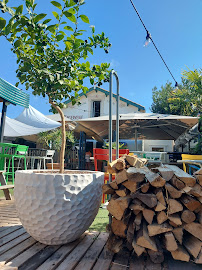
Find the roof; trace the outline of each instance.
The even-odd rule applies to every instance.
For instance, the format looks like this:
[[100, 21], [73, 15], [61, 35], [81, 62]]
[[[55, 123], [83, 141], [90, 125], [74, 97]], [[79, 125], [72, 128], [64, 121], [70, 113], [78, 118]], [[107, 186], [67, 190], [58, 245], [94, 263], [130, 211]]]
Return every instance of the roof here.
[[[86, 96], [87, 98], [87, 94], [88, 94], [93, 91], [95, 90], [96, 92], [98, 91], [103, 93], [107, 96], [109, 95], [109, 91], [106, 90], [96, 86], [94, 89], [94, 87], [90, 88], [89, 89], [84, 95], [84, 93], [80, 93], [79, 96], [79, 97]], [[141, 105], [127, 99], [122, 97], [120, 97], [120, 100], [126, 103], [127, 103], [127, 105], [135, 106], [136, 107], [140, 110], [141, 110], [145, 111], [145, 107]], [[68, 100], [63, 103], [67, 104], [71, 103], [71, 100]], [[112, 94], [114, 95], [112, 96], [116, 98], [116, 94]]]
[[26, 93], [1, 78], [0, 79], [0, 99], [4, 100], [2, 101], [7, 101], [15, 105], [19, 105], [25, 107], [25, 108], [29, 108], [29, 94]]

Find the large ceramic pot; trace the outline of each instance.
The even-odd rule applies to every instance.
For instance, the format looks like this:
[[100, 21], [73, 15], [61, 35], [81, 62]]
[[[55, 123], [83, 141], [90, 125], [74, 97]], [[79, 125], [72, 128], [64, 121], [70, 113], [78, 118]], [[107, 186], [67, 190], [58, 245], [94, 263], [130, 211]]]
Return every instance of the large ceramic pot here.
[[104, 181], [104, 174], [100, 172], [88, 171], [68, 171], [63, 174], [48, 171], [26, 170], [24, 171], [16, 171], [14, 193], [16, 208], [23, 226], [31, 236], [40, 242], [49, 245], [57, 245], [71, 242], [78, 238], [83, 232], [87, 230], [93, 221], [98, 211], [101, 201], [102, 191], [101, 187]]

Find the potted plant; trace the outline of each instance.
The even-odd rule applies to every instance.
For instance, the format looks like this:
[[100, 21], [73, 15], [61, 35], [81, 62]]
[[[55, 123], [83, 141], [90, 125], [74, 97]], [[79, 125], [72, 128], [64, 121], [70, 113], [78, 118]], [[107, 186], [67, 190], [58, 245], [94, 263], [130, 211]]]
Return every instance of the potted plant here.
[[16, 73], [19, 80], [16, 86], [20, 83], [25, 85], [27, 89], [31, 88], [33, 94], [48, 98], [53, 110], [58, 112], [61, 117], [61, 124], [62, 140], [60, 152], [60, 172], [38, 171], [18, 171], [16, 174], [14, 195], [17, 210], [23, 225], [32, 236], [39, 241], [46, 244], [63, 244], [72, 241], [81, 235], [88, 227], [93, 220], [98, 210], [101, 199], [101, 185], [105, 176], [99, 172], [64, 171], [64, 157], [66, 140], [65, 121], [63, 110], [65, 99], [71, 99], [72, 104], [76, 104], [79, 90], [85, 92], [89, 89], [84, 86], [84, 80], [89, 77], [91, 85], [96, 82], [100, 85], [109, 79], [109, 63], [91, 66], [87, 59], [89, 54], [93, 54], [95, 48], [102, 48], [107, 53], [110, 46], [109, 40], [104, 33], [95, 34], [95, 27], [91, 26], [92, 33], [88, 36], [85, 30], [78, 26], [89, 25], [89, 18], [80, 12], [85, 0], [70, 0], [50, 1], [56, 10], [52, 12], [54, 18], [48, 18], [46, 13], [37, 13], [36, 8], [37, 4], [32, 0], [26, 0], [24, 4], [17, 7], [9, 7], [9, 0], [2, 0], [0, 4], [0, 8], [3, 13], [4, 18], [0, 17], [0, 36], [7, 39], [12, 46], [12, 51], [16, 54], [18, 67]]

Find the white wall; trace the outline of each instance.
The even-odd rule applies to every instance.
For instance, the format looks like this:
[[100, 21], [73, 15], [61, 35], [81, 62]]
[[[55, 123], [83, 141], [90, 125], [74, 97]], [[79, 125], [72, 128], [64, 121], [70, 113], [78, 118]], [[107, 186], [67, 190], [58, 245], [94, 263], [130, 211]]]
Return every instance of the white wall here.
[[143, 140], [142, 150], [145, 151], [151, 152], [152, 151], [152, 147], [160, 147], [164, 148], [164, 152], [171, 152], [173, 151], [174, 141], [172, 140]]
[[[82, 96], [80, 100], [81, 104], [82, 105], [76, 105], [72, 106], [70, 102], [67, 106], [67, 108], [63, 109], [64, 115], [69, 118], [73, 120], [77, 120], [92, 117], [93, 105], [93, 101], [101, 101], [101, 116], [108, 115], [109, 113], [109, 94], [107, 97], [104, 93], [97, 91], [97, 92], [94, 90], [86, 95], [88, 96]], [[138, 112], [138, 108], [129, 104], [128, 107], [126, 102], [120, 101], [120, 104], [119, 109], [120, 113], [131, 113]], [[113, 96], [113, 106], [112, 113], [115, 114], [116, 112], [116, 100]]]

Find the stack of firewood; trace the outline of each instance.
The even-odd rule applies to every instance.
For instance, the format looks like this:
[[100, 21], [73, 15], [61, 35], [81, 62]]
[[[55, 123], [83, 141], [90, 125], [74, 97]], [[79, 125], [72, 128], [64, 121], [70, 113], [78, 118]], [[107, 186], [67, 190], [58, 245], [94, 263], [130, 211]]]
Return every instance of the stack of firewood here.
[[189, 175], [175, 165], [162, 165], [158, 167], [149, 168], [145, 166], [145, 159], [140, 159], [135, 156], [126, 155], [108, 164], [108, 172], [116, 174], [115, 180], [108, 184], [103, 184], [103, 193], [111, 195], [107, 208], [112, 217], [112, 223], [106, 226], [109, 232], [109, 238], [107, 244], [109, 249], [116, 253], [125, 247], [134, 252], [139, 256], [147, 253], [154, 263], [161, 263], [164, 259], [164, 251], [169, 251], [174, 259], [188, 262], [191, 260], [198, 264], [202, 264], [202, 169], [196, 172], [194, 176]]

